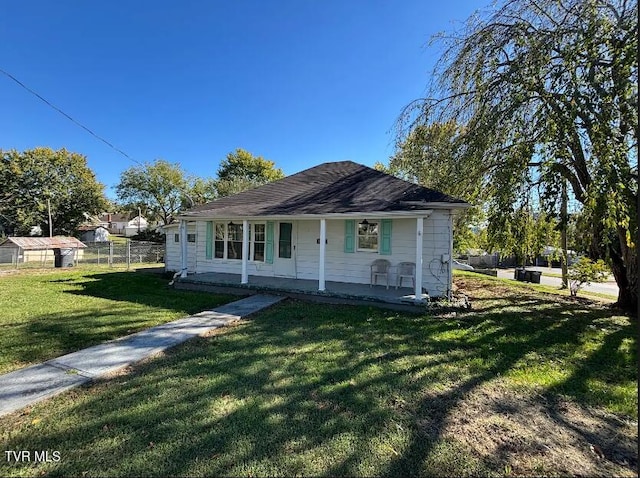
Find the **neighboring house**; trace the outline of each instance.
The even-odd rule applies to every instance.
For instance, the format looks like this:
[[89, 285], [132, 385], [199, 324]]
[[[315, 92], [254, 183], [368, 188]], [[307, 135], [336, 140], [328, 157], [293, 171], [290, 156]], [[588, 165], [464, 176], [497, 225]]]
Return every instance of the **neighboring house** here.
[[[539, 255], [534, 260], [534, 266], [556, 267], [559, 268], [561, 265], [562, 249], [547, 245]], [[577, 255], [575, 251], [571, 250], [567, 250], [567, 259], [569, 266], [577, 261]]]
[[130, 220], [129, 220], [124, 228], [124, 235], [127, 237], [133, 236], [137, 234], [142, 231], [146, 230], [148, 226], [148, 222], [143, 216], [137, 216]]
[[135, 235], [139, 232], [147, 229], [148, 225], [148, 221], [143, 217], [139, 215], [132, 218], [127, 214], [111, 213], [104, 213], [99, 216], [99, 224], [107, 228], [110, 233], [115, 234], [124, 235], [128, 237]]
[[179, 216], [180, 227], [166, 226], [167, 240], [165, 261], [167, 270], [195, 273], [219, 272], [240, 274], [240, 283], [251, 283], [251, 275], [317, 280], [319, 292], [326, 290], [326, 281], [369, 284], [371, 279], [371, 263], [376, 259], [386, 259], [392, 263], [390, 283], [395, 284], [394, 269], [401, 262], [417, 263], [415, 275], [415, 297], [420, 300], [423, 288], [431, 297], [450, 296], [452, 280], [452, 214], [469, 207], [467, 203], [437, 191], [404, 181], [371, 168], [348, 161], [322, 164], [274, 182], [193, 208]]
[[101, 213], [101, 214], [91, 220], [88, 221], [88, 224], [95, 225], [99, 225], [107, 229], [108, 230], [110, 226], [111, 219], [113, 215], [114, 214], [108, 213]]
[[53, 261], [55, 256], [62, 250], [70, 259], [76, 260], [82, 257], [82, 250], [87, 246], [74, 237], [57, 236], [52, 238], [46, 237], [9, 237], [0, 244], [0, 262], [10, 263], [41, 262], [43, 263]]
[[109, 233], [108, 229], [103, 226], [81, 226], [77, 229], [80, 234], [80, 240], [84, 242], [105, 242], [109, 241]]

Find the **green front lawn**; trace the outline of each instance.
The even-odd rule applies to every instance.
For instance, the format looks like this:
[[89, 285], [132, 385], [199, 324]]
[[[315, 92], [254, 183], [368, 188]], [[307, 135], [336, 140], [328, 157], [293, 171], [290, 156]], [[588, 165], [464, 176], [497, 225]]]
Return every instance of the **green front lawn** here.
[[0, 328], [1, 334], [0, 373], [4, 373], [109, 340], [129, 334], [231, 301], [233, 297], [178, 291], [167, 288], [168, 279], [152, 273], [115, 271], [102, 268], [82, 268], [77, 269], [25, 271], [0, 274]]
[[[439, 316], [403, 314], [370, 307], [332, 306], [288, 301], [208, 337], [195, 339], [133, 368], [131, 372], [71, 392], [0, 419], [0, 441], [2, 450], [59, 450], [60, 462], [19, 464], [0, 460], [0, 475], [129, 476], [277, 476], [288, 475], [369, 476], [588, 475], [635, 476], [637, 460], [637, 324], [601, 306], [574, 301], [482, 277], [457, 276], [457, 286], [472, 298], [472, 311], [442, 311]], [[596, 444], [607, 458], [599, 460], [588, 444]]]

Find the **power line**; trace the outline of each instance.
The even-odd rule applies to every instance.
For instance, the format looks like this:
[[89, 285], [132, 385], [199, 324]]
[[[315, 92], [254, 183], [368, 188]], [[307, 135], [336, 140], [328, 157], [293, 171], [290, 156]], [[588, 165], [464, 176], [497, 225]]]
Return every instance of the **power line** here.
[[101, 141], [111, 148], [131, 161], [143, 166], [144, 165], [120, 149], [115, 146], [110, 142], [98, 135], [75, 119], [53, 104], [9, 73], [2, 69], [0, 69], [0, 73], [2, 73], [15, 82], [24, 89], [38, 98], [46, 104], [64, 116], [72, 122], [86, 131], [97, 139]]

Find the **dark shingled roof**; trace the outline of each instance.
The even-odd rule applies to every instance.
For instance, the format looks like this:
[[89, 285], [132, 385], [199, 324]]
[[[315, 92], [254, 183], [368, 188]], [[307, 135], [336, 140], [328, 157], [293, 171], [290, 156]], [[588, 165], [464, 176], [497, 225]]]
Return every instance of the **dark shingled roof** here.
[[205, 204], [192, 208], [181, 215], [185, 217], [242, 217], [315, 215], [340, 213], [417, 211], [432, 208], [436, 202], [441, 207], [469, 207], [466, 202], [439, 192], [400, 179], [368, 167], [349, 161], [324, 163], [274, 182]]

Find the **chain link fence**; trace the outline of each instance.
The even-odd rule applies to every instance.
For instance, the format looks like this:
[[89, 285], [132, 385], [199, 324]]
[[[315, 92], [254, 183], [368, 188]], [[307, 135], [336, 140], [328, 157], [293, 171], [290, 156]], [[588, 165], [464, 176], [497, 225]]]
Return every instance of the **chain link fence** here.
[[[48, 268], [86, 265], [123, 268], [136, 267], [142, 265], [154, 265], [158, 267], [164, 266], [165, 245], [151, 242], [129, 240], [124, 241], [93, 242], [85, 242], [86, 248], [76, 249], [63, 249], [57, 253], [52, 250], [21, 250], [17, 248], [0, 251], [0, 269], [25, 269]], [[64, 255], [63, 260], [60, 260], [60, 254]]]

